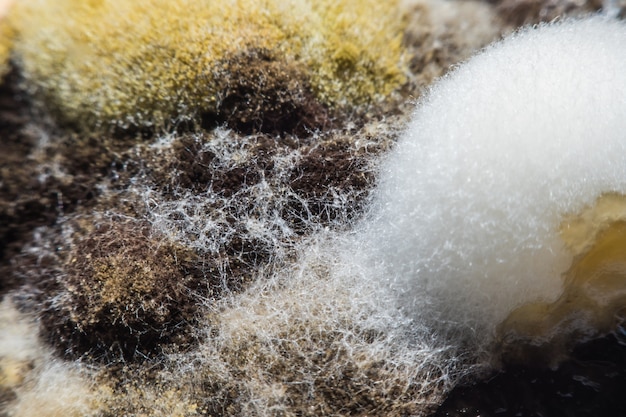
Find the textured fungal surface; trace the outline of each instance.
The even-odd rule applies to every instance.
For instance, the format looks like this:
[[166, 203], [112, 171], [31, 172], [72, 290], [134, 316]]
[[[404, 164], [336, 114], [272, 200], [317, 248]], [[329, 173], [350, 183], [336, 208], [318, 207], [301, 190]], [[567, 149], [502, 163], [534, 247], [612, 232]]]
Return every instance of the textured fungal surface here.
[[619, 1], [578, 0], [550, 0], [546, 1], [538, 0], [498, 0], [494, 2], [497, 6], [498, 14], [507, 22], [514, 27], [542, 22], [550, 22], [565, 17], [581, 17], [595, 14], [607, 5], [608, 14], [615, 15], [621, 13], [620, 8]]
[[[623, 392], [623, 332], [626, 166], [623, 155], [626, 30], [620, 21], [602, 17], [525, 28], [480, 51], [519, 24], [578, 14], [601, 5], [551, 6], [545, 1], [527, 15], [506, 16], [504, 2], [326, 0], [124, 1], [20, 0], [0, 23], [7, 57], [0, 100], [0, 416], [300, 416], [557, 415], [624, 414], [612, 393]], [[608, 4], [604, 14], [616, 15], [617, 4]]]
[[0, 303], [0, 409], [4, 415], [26, 417], [35, 415], [58, 416], [92, 416], [100, 409], [99, 402], [100, 393], [96, 383], [80, 366], [70, 364], [57, 360], [49, 349], [38, 339], [37, 328], [32, 319], [22, 315], [11, 302], [5, 300]]
[[22, 1], [13, 8], [9, 20], [17, 33], [14, 48], [18, 63], [33, 90], [65, 121], [84, 127], [112, 126], [140, 128], [185, 120], [198, 122], [199, 118], [227, 122], [239, 128], [274, 132], [296, 128], [299, 122], [312, 130], [323, 126], [324, 108], [376, 102], [387, 96], [404, 82], [401, 42], [403, 20], [396, 2], [382, 4], [374, 1], [311, 2], [306, 0], [257, 2], [245, 0], [232, 2], [143, 0], [139, 2], [111, 1], [65, 1]]
[[[496, 326], [502, 321], [503, 343], [517, 343], [515, 333], [530, 335], [534, 346], [547, 339], [606, 332], [614, 326], [614, 315], [621, 309], [623, 285], [622, 196], [626, 189], [623, 128], [624, 95], [626, 91], [624, 73], [626, 29], [622, 23], [598, 17], [584, 21], [568, 21], [521, 32], [487, 49], [443, 79], [421, 103], [408, 130], [384, 164], [371, 221], [364, 223], [364, 238], [373, 241], [373, 258], [383, 265], [383, 275], [399, 291], [410, 309], [427, 302], [432, 308], [424, 319], [445, 324], [453, 338], [463, 334], [483, 347], [494, 339]], [[413, 313], [419, 316], [425, 313], [422, 306]]]
[[9, 69], [8, 61], [13, 41], [13, 32], [11, 28], [6, 22], [2, 21], [0, 24], [0, 75], [4, 76]]
[[[55, 254], [49, 256], [49, 275], [32, 283], [46, 293], [46, 310], [41, 319], [47, 339], [65, 355], [80, 356], [86, 354], [98, 357], [103, 355], [131, 359], [136, 356], [148, 356], [161, 346], [174, 343], [183, 350], [191, 342], [185, 338], [185, 332], [194, 320], [196, 298], [216, 285], [207, 280], [196, 265], [193, 253], [150, 234], [148, 225], [121, 218], [97, 218], [91, 219], [79, 219], [78, 225], [65, 225], [65, 233], [72, 235], [62, 248], [58, 246]], [[64, 272], [54, 273], [52, 267]]]

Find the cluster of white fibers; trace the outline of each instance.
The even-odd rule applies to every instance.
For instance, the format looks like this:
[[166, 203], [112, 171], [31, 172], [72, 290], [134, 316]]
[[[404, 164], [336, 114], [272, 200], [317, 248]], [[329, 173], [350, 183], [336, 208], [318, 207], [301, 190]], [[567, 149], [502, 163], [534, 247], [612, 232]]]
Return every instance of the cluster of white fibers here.
[[369, 217], [362, 223], [354, 245], [364, 249], [362, 261], [368, 264], [374, 279], [396, 291], [408, 315], [430, 326], [447, 340], [469, 343], [477, 353], [491, 342], [497, 326], [516, 307], [535, 300], [551, 301], [561, 293], [562, 275], [572, 262], [572, 254], [568, 252], [558, 233], [564, 215], [580, 212], [604, 193], [626, 193], [626, 24], [597, 16], [584, 20], [567, 21], [525, 29], [483, 51], [438, 82], [419, 104], [406, 131], [383, 164]]
[[[216, 253], [226, 244], [235, 237], [244, 237], [257, 240], [278, 251], [280, 247], [279, 241], [292, 237], [293, 233], [289, 226], [280, 216], [281, 205], [285, 204], [286, 197], [279, 195], [280, 191], [275, 183], [285, 182], [284, 177], [289, 175], [289, 170], [300, 157], [299, 152], [288, 149], [272, 157], [275, 180], [262, 178], [257, 182], [242, 184], [241, 188], [228, 197], [208, 185], [205, 191], [188, 190], [176, 187], [173, 199], [166, 201], [160, 195], [159, 187], [152, 184], [150, 178], [141, 173], [136, 179], [132, 189], [146, 205], [149, 220], [155, 229], [187, 247], [205, 253]], [[235, 168], [246, 162], [251, 163], [255, 155], [246, 148], [246, 140], [230, 130], [217, 128], [202, 145], [202, 151], [215, 155], [214, 169], [224, 171]], [[167, 136], [151, 147], [154, 153], [171, 153], [173, 137]], [[236, 218], [239, 229], [233, 226], [233, 218]], [[202, 141], [202, 135], [197, 138]]]
[[31, 319], [20, 313], [10, 301], [6, 299], [0, 302], [0, 394], [5, 394], [10, 401], [4, 403], [0, 400], [0, 415], [15, 417], [45, 416], [50, 417], [85, 417], [98, 414], [100, 404], [98, 399], [105, 398], [104, 392], [99, 392], [87, 370], [79, 364], [64, 362], [55, 358], [51, 350], [42, 344], [37, 334], [38, 328]]
[[369, 273], [351, 262], [342, 263], [350, 254], [340, 252], [349, 248], [346, 235], [326, 232], [302, 244], [297, 263], [277, 271], [261, 270], [255, 284], [246, 292], [233, 295], [207, 307], [212, 310], [205, 340], [195, 352], [173, 356], [172, 361], [177, 367], [169, 377], [171, 381], [188, 387], [205, 387], [210, 382], [224, 391], [207, 391], [203, 388], [188, 393], [203, 408], [226, 415], [274, 416], [348, 415], [357, 411], [374, 415], [421, 415], [434, 408], [466, 369], [460, 369], [454, 350], [442, 343], [425, 327], [416, 323], [397, 309], [394, 294], [369, 278]]

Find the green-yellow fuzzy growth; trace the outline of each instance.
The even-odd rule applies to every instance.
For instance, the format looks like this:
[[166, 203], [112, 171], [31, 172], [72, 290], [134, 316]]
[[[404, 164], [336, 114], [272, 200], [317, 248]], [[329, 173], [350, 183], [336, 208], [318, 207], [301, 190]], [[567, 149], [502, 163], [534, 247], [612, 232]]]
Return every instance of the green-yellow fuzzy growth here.
[[13, 37], [14, 33], [12, 27], [0, 20], [0, 80], [9, 70], [9, 62], [13, 41]]
[[324, 106], [332, 108], [373, 102], [389, 94], [404, 81], [401, 41], [404, 20], [399, 15], [397, 1], [357, 0], [22, 0], [14, 6], [9, 19], [16, 31], [15, 52], [28, 84], [62, 118], [83, 127], [144, 127], [169, 121], [192, 118], [199, 113], [215, 112], [223, 99], [224, 85], [233, 84], [228, 81], [229, 61], [248, 54], [284, 64], [287, 72], [302, 74], [315, 99]]

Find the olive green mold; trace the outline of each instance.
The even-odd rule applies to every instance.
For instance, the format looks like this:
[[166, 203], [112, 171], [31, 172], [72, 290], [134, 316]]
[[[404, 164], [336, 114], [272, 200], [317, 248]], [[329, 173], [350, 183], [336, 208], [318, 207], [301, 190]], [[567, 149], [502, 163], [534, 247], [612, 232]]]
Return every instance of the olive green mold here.
[[[290, 83], [281, 79], [289, 75], [295, 90], [304, 89], [311, 92], [295, 93], [297, 100], [312, 99], [326, 108], [350, 107], [380, 101], [405, 82], [403, 53], [401, 45], [404, 21], [396, 0], [388, 2], [369, 0], [312, 1], [308, 0], [221, 0], [217, 1], [165, 0], [144, 0], [131, 2], [120, 0], [24, 0], [14, 5], [8, 20], [17, 33], [14, 46], [17, 61], [31, 90], [64, 121], [82, 128], [113, 127], [121, 128], [162, 126], [180, 120], [197, 120], [201, 114], [218, 114], [231, 85], [244, 84], [241, 88], [251, 90], [244, 98], [266, 94], [263, 82], [253, 75], [249, 81], [239, 72], [229, 73], [228, 68], [244, 54], [250, 57], [248, 68], [258, 68], [259, 59], [277, 63], [269, 75], [275, 74], [282, 81], [275, 83], [279, 89], [290, 90]], [[294, 91], [269, 94], [270, 107], [282, 99]], [[265, 103], [262, 98], [249, 104], [263, 113]], [[295, 103], [307, 109], [316, 105]]]
[[0, 79], [9, 72], [10, 67], [9, 63], [11, 52], [13, 45], [14, 31], [12, 27], [4, 22], [0, 20]]

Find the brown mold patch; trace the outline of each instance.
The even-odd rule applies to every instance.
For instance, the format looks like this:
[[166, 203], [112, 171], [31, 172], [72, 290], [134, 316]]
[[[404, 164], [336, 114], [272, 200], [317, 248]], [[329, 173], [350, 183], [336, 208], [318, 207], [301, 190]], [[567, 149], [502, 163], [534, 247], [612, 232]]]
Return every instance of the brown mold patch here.
[[[257, 202], [252, 187], [267, 177], [271, 181], [275, 173], [273, 156], [281, 145], [286, 146], [287, 141], [281, 140], [279, 144], [275, 139], [264, 136], [251, 136], [241, 143], [241, 150], [245, 157], [232, 159], [219, 154], [215, 147], [207, 147], [203, 136], [184, 136], [173, 143], [171, 153], [155, 163], [163, 166], [148, 168], [150, 178], [158, 185], [158, 191], [165, 201], [175, 201], [189, 197], [189, 192], [193, 195], [205, 195], [206, 199], [199, 204], [206, 213], [206, 221], [215, 220], [219, 225], [214, 233], [221, 238], [219, 247], [204, 251], [204, 263], [210, 270], [223, 270], [223, 281], [228, 290], [240, 290], [249, 282], [255, 268], [269, 260], [271, 252], [270, 244], [252, 236], [247, 232], [245, 222], [246, 217], [264, 216], [255, 206]], [[185, 214], [174, 213], [169, 217], [174, 221], [183, 221]], [[193, 234], [193, 230], [187, 230], [188, 235]]]
[[94, 358], [137, 360], [159, 353], [163, 344], [183, 350], [195, 342], [190, 327], [195, 320], [197, 296], [210, 294], [211, 284], [197, 268], [197, 259], [193, 253], [151, 234], [149, 226], [138, 221], [119, 218], [93, 225], [86, 223], [75, 234], [73, 243], [65, 254], [62, 267], [51, 277], [39, 276], [39, 281], [32, 283], [41, 293], [43, 308], [40, 317], [44, 338], [62, 353], [71, 357], [85, 355]]
[[[242, 220], [252, 217], [262, 219], [276, 212], [296, 235], [303, 235], [320, 226], [338, 225], [349, 221], [360, 213], [374, 180], [374, 171], [371, 162], [374, 156], [383, 152], [389, 146], [391, 133], [372, 120], [372, 127], [357, 128], [355, 124], [349, 130], [316, 136], [310, 140], [297, 140], [293, 138], [274, 138], [263, 135], [243, 137], [231, 133], [228, 151], [211, 143], [211, 139], [202, 135], [186, 136], [174, 141], [169, 152], [152, 168], [148, 167], [149, 174], [166, 200], [176, 200], [190, 192], [208, 196], [201, 204], [206, 205], [207, 216], [211, 217], [210, 211], [230, 213], [225, 221], [245, 232]], [[259, 195], [259, 187], [265, 190], [266, 195]], [[258, 247], [260, 254], [266, 251]]]
[[542, 22], [550, 22], [558, 18], [567, 17], [579, 17], [585, 15], [596, 13], [602, 9], [603, 5], [603, 1], [599, 0], [501, 0], [495, 2], [497, 13], [502, 17], [505, 22], [514, 27], [536, 24]]
[[15, 72], [10, 72], [0, 86], [0, 141], [2, 149], [0, 153], [0, 277], [0, 296], [18, 284], [10, 271], [10, 261], [20, 250], [23, 242], [34, 228], [54, 223], [60, 212], [58, 192], [55, 187], [40, 180], [40, 162], [36, 155], [42, 135], [30, 121], [27, 100], [19, 94], [17, 86], [19, 79]]
[[136, 141], [132, 138], [116, 138], [88, 136], [83, 137], [64, 134], [48, 123], [39, 115], [34, 114], [30, 103], [18, 90], [19, 76], [12, 71], [0, 87], [0, 139], [3, 151], [0, 155], [0, 274], [3, 278], [0, 282], [0, 295], [19, 284], [12, 271], [11, 261], [31, 238], [32, 231], [37, 227], [54, 225], [60, 216], [71, 214], [80, 207], [92, 207], [101, 193], [97, 185], [110, 178], [114, 165], [123, 163], [122, 152]]
[[502, 21], [495, 13], [493, 5], [480, 1], [468, 1], [454, 2], [435, 0], [404, 0], [402, 3], [407, 24], [404, 30], [402, 42], [406, 54], [409, 73], [409, 79], [402, 89], [400, 98], [393, 103], [394, 107], [399, 108], [406, 114], [410, 114], [413, 110], [415, 102], [406, 98], [418, 98], [428, 86], [459, 63], [467, 59], [483, 47], [499, 38], [502, 33]]
[[[217, 155], [215, 149], [198, 137], [183, 137], [172, 145], [173, 153], [164, 159], [165, 169], [154, 170], [151, 174], [166, 199], [175, 199], [188, 190], [194, 193], [208, 193], [207, 204], [215, 209], [231, 212], [230, 223], [235, 228], [240, 227], [245, 237], [244, 225], [239, 225], [242, 217], [268, 215], [256, 212], [259, 196], [255, 195], [254, 187], [262, 181], [274, 190], [266, 196], [266, 204], [278, 213], [297, 234], [305, 234], [312, 226], [336, 224], [341, 220], [348, 220], [358, 213], [374, 179], [373, 171], [368, 161], [374, 154], [382, 152], [385, 147], [369, 137], [363, 139], [369, 146], [357, 146], [350, 133], [337, 133], [328, 137], [317, 137], [315, 145], [299, 142], [286, 138], [278, 140], [263, 135], [245, 138], [233, 137], [233, 141], [242, 140], [235, 147], [242, 157]], [[257, 252], [262, 254], [267, 250], [257, 245]], [[293, 164], [285, 165], [287, 158], [293, 159]]]
[[301, 65], [274, 58], [268, 50], [251, 50], [225, 59], [217, 68], [215, 77], [217, 94], [215, 113], [210, 112], [202, 115], [203, 124], [209, 126], [214, 122], [224, 122], [231, 128], [246, 134], [258, 132], [283, 135], [287, 134], [306, 135], [316, 130], [327, 128], [330, 124], [329, 111], [314, 96], [306, 69]]
[[153, 417], [162, 416], [190, 417], [195, 416], [222, 416], [224, 413], [208, 414], [198, 406], [198, 399], [189, 396], [186, 387], [181, 387], [179, 383], [169, 383], [160, 378], [159, 374], [160, 366], [147, 366], [132, 364], [125, 364], [121, 366], [110, 366], [98, 375], [98, 379], [107, 389], [110, 394], [102, 399], [101, 410], [97, 415], [103, 417], [134, 416], [149, 416]]
[[155, 171], [153, 177], [157, 183], [162, 184], [166, 196], [181, 188], [199, 193], [210, 190], [225, 197], [231, 197], [239, 191], [256, 183], [266, 176], [271, 176], [274, 166], [273, 155], [282, 147], [294, 146], [293, 142], [286, 140], [278, 140], [265, 136], [255, 136], [241, 145], [243, 152], [253, 156], [239, 161], [222, 161], [214, 150], [206, 147], [204, 141], [197, 137], [185, 136], [173, 143], [173, 157], [166, 162], [167, 168], [163, 170]]
[[368, 149], [357, 149], [354, 145], [353, 141], [347, 138], [337, 138], [321, 142], [316, 145], [302, 148], [303, 156], [292, 169], [289, 178], [289, 184], [294, 193], [291, 197], [288, 204], [283, 210], [283, 218], [299, 233], [305, 232], [307, 225], [311, 222], [327, 225], [335, 222], [340, 219], [349, 220], [359, 212], [366, 197], [373, 184], [374, 175], [367, 158], [381, 151], [380, 146], [373, 146]]
[[341, 335], [329, 331], [318, 334], [319, 340], [313, 339], [315, 343], [327, 348], [307, 350], [302, 350], [297, 341], [288, 341], [291, 335], [285, 334], [280, 349], [290, 366], [280, 363], [274, 364], [271, 370], [273, 375], [280, 375], [281, 381], [285, 386], [285, 397], [289, 399], [290, 405], [296, 415], [308, 416], [331, 415], [339, 412], [345, 415], [365, 416], [369, 415], [400, 416], [418, 415], [424, 410], [420, 400], [428, 398], [419, 382], [404, 380], [401, 376], [403, 371], [382, 360], [373, 360], [365, 354], [361, 356], [355, 355], [335, 340], [341, 340]]
[[[33, 163], [28, 161], [27, 157], [36, 143], [37, 139], [35, 135], [29, 135], [25, 130], [27, 119], [24, 113], [26, 104], [21, 101], [13, 87], [13, 83], [8, 80], [0, 86], [0, 139], [2, 147], [0, 154], [0, 273], [3, 277], [0, 281], [0, 295], [15, 284], [6, 271], [6, 265], [8, 261], [19, 249], [19, 244], [14, 243], [28, 230], [32, 227], [24, 224], [29, 223], [36, 225], [49, 221], [41, 208], [49, 206], [50, 202], [43, 202], [31, 196], [27, 196], [27, 191], [32, 180]], [[7, 78], [16, 79], [15, 73]]]

